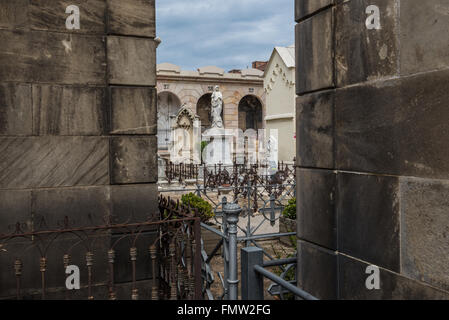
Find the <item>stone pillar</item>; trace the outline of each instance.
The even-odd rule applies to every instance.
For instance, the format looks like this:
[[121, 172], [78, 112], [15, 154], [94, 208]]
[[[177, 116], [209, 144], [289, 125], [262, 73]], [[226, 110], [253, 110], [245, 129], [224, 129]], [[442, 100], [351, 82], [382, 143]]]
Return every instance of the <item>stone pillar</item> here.
[[[298, 286], [321, 299], [428, 299], [449, 298], [449, 244], [447, 240], [449, 181], [449, 140], [445, 137], [449, 131], [447, 102], [449, 98], [449, 57], [447, 53], [449, 21], [446, 16], [449, 6], [445, 0], [296, 0], [297, 97], [298, 223]], [[367, 289], [367, 268], [372, 265], [380, 267], [380, 289]]]
[[[49, 227], [54, 227], [67, 216], [79, 225], [92, 223], [103, 224], [105, 217], [114, 216], [118, 222], [125, 222], [132, 215], [131, 221], [142, 220], [150, 214], [157, 214], [156, 107], [156, 79], [155, 5], [154, 0], [101, 0], [75, 1], [80, 10], [80, 29], [66, 29], [68, 1], [59, 0], [30, 0], [2, 1], [0, 3], [0, 120], [0, 233], [8, 233], [7, 227], [19, 221], [31, 224], [43, 218]], [[109, 238], [97, 243], [106, 254], [109, 246]], [[63, 286], [62, 273], [52, 282], [49, 286]], [[95, 281], [107, 281], [104, 271], [95, 277]], [[1, 272], [0, 281], [8, 281], [8, 274]], [[63, 258], [55, 255], [55, 265]], [[25, 284], [24, 288], [37, 288], [32, 284]], [[48, 265], [53, 264], [50, 250]], [[34, 277], [24, 274], [23, 279]], [[115, 279], [122, 282], [127, 279]]]

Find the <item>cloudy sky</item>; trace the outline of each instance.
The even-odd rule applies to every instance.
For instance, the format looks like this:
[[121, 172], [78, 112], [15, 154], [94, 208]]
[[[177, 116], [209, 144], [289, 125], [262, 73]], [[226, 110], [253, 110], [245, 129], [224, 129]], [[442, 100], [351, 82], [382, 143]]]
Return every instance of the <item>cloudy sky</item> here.
[[180, 65], [183, 69], [194, 70], [201, 66], [216, 65], [226, 70], [250, 67], [253, 60], [268, 60], [270, 56], [274, 46], [287, 46], [294, 43], [293, 0], [157, 0], [157, 35], [163, 40], [158, 49], [158, 63], [168, 62]]

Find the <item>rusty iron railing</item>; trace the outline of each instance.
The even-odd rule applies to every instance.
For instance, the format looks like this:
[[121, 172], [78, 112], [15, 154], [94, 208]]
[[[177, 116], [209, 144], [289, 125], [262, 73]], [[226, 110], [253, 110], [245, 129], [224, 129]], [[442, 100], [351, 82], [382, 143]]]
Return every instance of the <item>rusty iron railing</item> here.
[[[167, 198], [159, 197], [159, 211], [145, 221], [130, 223], [114, 223], [110, 217], [106, 217], [102, 225], [77, 225], [67, 217], [53, 227], [48, 227], [43, 219], [38, 223], [16, 223], [9, 234], [0, 234], [0, 299], [108, 299], [112, 300], [121, 299], [202, 299], [201, 220], [195, 211]], [[82, 283], [80, 290], [68, 290], [65, 286], [66, 276], [65, 272], [70, 265], [79, 266]], [[117, 274], [122, 278], [117, 282]]]

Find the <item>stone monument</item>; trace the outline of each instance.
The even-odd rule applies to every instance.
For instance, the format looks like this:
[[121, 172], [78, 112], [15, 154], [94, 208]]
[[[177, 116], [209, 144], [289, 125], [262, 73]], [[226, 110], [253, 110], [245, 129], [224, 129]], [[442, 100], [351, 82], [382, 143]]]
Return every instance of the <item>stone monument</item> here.
[[203, 134], [203, 141], [209, 142], [203, 153], [203, 160], [206, 165], [213, 165], [217, 164], [230, 165], [232, 164], [233, 144], [233, 134], [225, 129], [221, 115], [223, 108], [223, 96], [220, 90], [219, 86], [215, 86], [211, 99], [211, 116], [212, 124], [210, 129], [206, 130]]
[[172, 144], [170, 152], [170, 160], [174, 163], [189, 163], [200, 164], [200, 148], [201, 129], [199, 117], [184, 103], [177, 115], [172, 118]]

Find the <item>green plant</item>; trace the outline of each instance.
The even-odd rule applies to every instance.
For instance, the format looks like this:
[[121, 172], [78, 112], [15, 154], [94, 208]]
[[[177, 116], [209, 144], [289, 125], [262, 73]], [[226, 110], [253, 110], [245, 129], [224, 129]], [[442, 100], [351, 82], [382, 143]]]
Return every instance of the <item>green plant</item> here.
[[212, 209], [212, 205], [211, 204], [200, 197], [192, 193], [190, 193], [182, 196], [181, 201], [183, 205], [188, 206], [189, 206], [194, 209], [198, 209], [198, 212], [202, 221], [205, 222], [214, 217], [214, 213]]
[[202, 141], [201, 144], [201, 152], [202, 154], [204, 150], [209, 143], [208, 141]]
[[[283, 247], [281, 248], [282, 252], [281, 254], [271, 243], [271, 247], [273, 251], [275, 256], [278, 260], [286, 258], [292, 258], [296, 256], [296, 253], [288, 253]], [[284, 275], [284, 280], [288, 281], [292, 281], [296, 279], [296, 268], [290, 268]], [[284, 272], [287, 265], [283, 265], [283, 266], [274, 267], [272, 271], [275, 275], [281, 276]], [[288, 293], [284, 294], [284, 299], [287, 300], [293, 300], [295, 299], [295, 295], [291, 293]], [[294, 249], [295, 247], [295, 252], [297, 252], [297, 246], [295, 241]]]
[[296, 220], [296, 198], [293, 198], [288, 201], [288, 204], [284, 209], [282, 213], [283, 216], [287, 218], [292, 220]]

